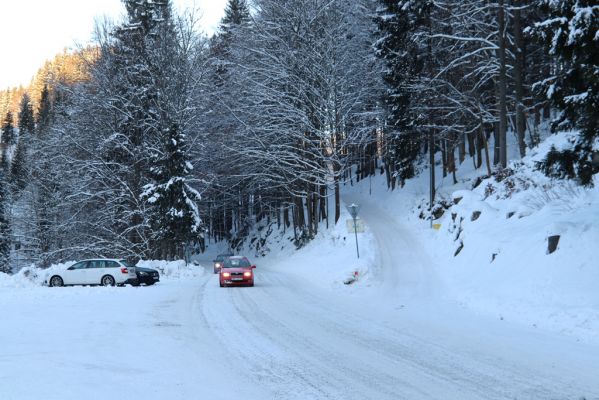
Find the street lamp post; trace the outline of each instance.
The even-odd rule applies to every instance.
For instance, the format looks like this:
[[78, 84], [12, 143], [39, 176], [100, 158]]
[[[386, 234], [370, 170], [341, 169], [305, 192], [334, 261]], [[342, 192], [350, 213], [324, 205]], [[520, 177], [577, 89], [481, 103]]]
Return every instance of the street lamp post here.
[[354, 229], [355, 237], [356, 249], [357, 253], [357, 257], [359, 260], [359, 251], [357, 233], [357, 226], [356, 221], [358, 213], [360, 206], [354, 203], [353, 203], [346, 207], [347, 208], [351, 216], [352, 216]]

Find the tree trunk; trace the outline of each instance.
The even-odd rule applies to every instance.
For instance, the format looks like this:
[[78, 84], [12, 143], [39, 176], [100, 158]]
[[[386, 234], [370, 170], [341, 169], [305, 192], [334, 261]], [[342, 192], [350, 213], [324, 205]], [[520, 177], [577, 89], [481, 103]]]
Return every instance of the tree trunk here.
[[483, 124], [481, 117], [479, 128], [476, 138], [476, 143], [477, 157], [476, 168], [480, 168], [482, 165], [482, 154], [484, 145], [483, 144], [485, 141], [484, 134], [485, 136]]
[[506, 90], [507, 86], [506, 67], [506, 51], [505, 28], [505, 17], [504, 0], [498, 0], [498, 8], [499, 48], [498, 52], [499, 60], [499, 75], [498, 79], [499, 91], [498, 101], [499, 115], [499, 130], [498, 134], [499, 138], [500, 163], [503, 169], [507, 167], [507, 138], [506, 134], [507, 128], [507, 107]]
[[483, 144], [485, 152], [485, 157], [487, 168], [488, 176], [491, 176], [491, 168], [489, 152], [488, 143], [486, 135], [483, 130], [482, 119], [481, 117], [481, 137], [483, 141]]
[[500, 162], [500, 145], [499, 124], [494, 122], [493, 126], [494, 148], [493, 165], [498, 165]]
[[312, 204], [312, 195], [311, 191], [308, 191], [306, 195], [306, 200], [305, 198], [306, 205], [307, 217], [307, 221], [308, 231], [309, 237], [313, 237], [314, 233], [313, 229], [314, 225], [313, 223], [314, 221], [313, 209]]
[[441, 142], [442, 162], [442, 172], [444, 179], [447, 175], [447, 140], [442, 138]]
[[452, 175], [454, 185], [455, 184], [457, 183], [456, 174], [456, 166], [455, 147], [454, 142], [448, 142], [447, 145], [448, 146], [447, 151], [447, 163], [448, 173], [449, 171]]
[[289, 213], [289, 207], [287, 206], [285, 206], [283, 212], [283, 220], [284, 230], [288, 227], [290, 226]]
[[325, 185], [321, 185], [320, 189], [319, 204], [320, 202], [319, 222], [327, 218], [326, 198], [327, 194], [327, 186]]
[[431, 130], [429, 133], [429, 145], [428, 143], [429, 151], [430, 178], [430, 198], [429, 211], [432, 210], [433, 205], [435, 198], [435, 153], [434, 132]]
[[[335, 173], [334, 180], [334, 186], [335, 208], [335, 223], [336, 225], [340, 217], [340, 196], [339, 177], [336, 171]], [[338, 171], [339, 166], [335, 166], [334, 169]]]
[[458, 149], [459, 159], [459, 163], [461, 164], [464, 162], [466, 154], [466, 138], [464, 134], [463, 133], [460, 137]]
[[278, 203], [277, 205], [276, 203], [275, 208], [277, 224], [277, 229], [280, 230], [281, 226], [281, 209]]
[[514, 9], [513, 14], [513, 25], [515, 45], [515, 60], [513, 72], [514, 76], [516, 109], [515, 120], [515, 126], [517, 134], [519, 146], [520, 156], [524, 158], [526, 151], [525, 137], [526, 125], [526, 120], [523, 101], [524, 101], [524, 86], [525, 52], [521, 20], [521, 13], [520, 8], [522, 0], [513, 0]]

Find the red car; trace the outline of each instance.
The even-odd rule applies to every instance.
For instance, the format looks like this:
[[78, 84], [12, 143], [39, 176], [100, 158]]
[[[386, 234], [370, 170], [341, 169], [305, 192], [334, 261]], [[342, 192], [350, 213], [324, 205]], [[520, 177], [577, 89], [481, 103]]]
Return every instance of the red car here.
[[219, 272], [219, 279], [220, 287], [231, 286], [254, 286], [254, 270], [256, 266], [251, 264], [247, 258], [242, 256], [235, 256], [231, 257], [225, 258]]

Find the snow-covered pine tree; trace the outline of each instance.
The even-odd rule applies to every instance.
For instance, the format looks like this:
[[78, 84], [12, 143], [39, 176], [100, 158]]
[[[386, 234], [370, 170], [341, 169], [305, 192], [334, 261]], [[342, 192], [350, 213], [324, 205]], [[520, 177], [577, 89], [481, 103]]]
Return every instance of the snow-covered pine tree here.
[[92, 99], [92, 107], [101, 110], [109, 118], [99, 134], [107, 137], [102, 144], [102, 158], [109, 161], [101, 167], [110, 171], [90, 172], [97, 185], [105, 188], [107, 215], [106, 230], [130, 258], [139, 258], [149, 255], [151, 248], [147, 210], [141, 198], [144, 186], [149, 183], [150, 149], [159, 146], [162, 129], [169, 126], [172, 113], [172, 87], [177, 75], [176, 64], [179, 60], [174, 55], [178, 48], [171, 10], [171, 3], [167, 0], [124, 0], [127, 13], [126, 22], [108, 33], [106, 38], [101, 44], [101, 59], [92, 69], [93, 83], [98, 89], [98, 95]]
[[35, 121], [32, 104], [29, 95], [27, 93], [23, 94], [20, 104], [20, 107], [18, 117], [19, 135], [21, 136], [26, 133], [33, 134], [35, 127]]
[[10, 260], [11, 235], [8, 214], [7, 199], [8, 195], [7, 184], [5, 177], [7, 168], [6, 162], [2, 162], [0, 169], [0, 272], [8, 273], [11, 272]]
[[8, 111], [5, 116], [3, 120], [2, 127], [2, 142], [7, 146], [13, 146], [16, 142], [16, 135], [14, 125], [14, 120], [12, 111]]
[[599, 167], [592, 162], [593, 154], [599, 134], [599, 115], [597, 111], [599, 99], [599, 6], [596, 0], [538, 0], [537, 5], [547, 12], [547, 19], [534, 24], [529, 30], [537, 39], [544, 43], [549, 55], [557, 58], [553, 68], [554, 73], [537, 84], [562, 112], [554, 121], [553, 129], [580, 128], [580, 134], [573, 150], [552, 151], [540, 166], [549, 175], [557, 177], [578, 178], [583, 185], [592, 184], [593, 175], [599, 171]]
[[219, 27], [219, 38], [226, 41], [228, 38], [237, 27], [249, 21], [250, 19], [250, 11], [246, 0], [229, 0], [225, 8], [225, 14], [221, 20]]
[[[197, 87], [206, 79], [202, 76], [204, 41], [193, 30], [195, 20], [191, 14], [181, 18], [172, 18], [170, 1], [130, 0], [124, 2], [127, 12], [126, 21], [116, 26], [104, 25], [98, 27], [98, 53], [90, 60], [89, 79], [67, 93], [68, 107], [57, 113], [55, 130], [60, 130], [64, 140], [54, 143], [57, 149], [63, 146], [62, 156], [67, 170], [77, 168], [77, 174], [64, 173], [71, 184], [64, 188], [77, 225], [76, 243], [68, 243], [80, 253], [112, 254], [133, 259], [159, 256], [161, 252], [158, 232], [163, 228], [155, 222], [160, 220], [159, 211], [142, 196], [147, 185], [165, 183], [155, 181], [155, 175], [151, 172], [159, 160], [155, 154], [163, 154], [169, 130], [174, 126], [193, 143], [202, 143], [195, 132], [200, 132], [203, 92]], [[195, 94], [198, 102], [191, 102]]]
[[20, 192], [26, 185], [27, 181], [26, 177], [27, 171], [26, 173], [27, 154], [26, 143], [24, 139], [20, 137], [17, 143], [16, 147], [10, 167], [9, 180], [13, 191], [16, 193]]
[[51, 112], [51, 105], [50, 92], [47, 84], [45, 84], [42, 90], [40, 100], [37, 116], [36, 123], [37, 133], [39, 134], [45, 132], [48, 128], [50, 124]]
[[[28, 141], [32, 139], [32, 135], [35, 129], [35, 122], [32, 105], [28, 94], [26, 92], [22, 97], [20, 105], [20, 110], [18, 115], [19, 137], [11, 165], [9, 178], [14, 191], [19, 192], [26, 186], [27, 180], [27, 153]], [[30, 135], [26, 140], [25, 135]]]
[[172, 260], [183, 256], [184, 246], [189, 243], [198, 242], [202, 231], [202, 223], [198, 209], [198, 203], [201, 199], [200, 194], [188, 184], [189, 175], [193, 169], [187, 158], [187, 145], [185, 135], [181, 133], [177, 125], [174, 125], [162, 132], [160, 147], [153, 150], [150, 173], [155, 182], [145, 186], [142, 197], [148, 204], [148, 208], [151, 212], [150, 223], [152, 230], [152, 240], [154, 244], [153, 256], [162, 259]]
[[420, 47], [424, 44], [415, 40], [413, 36], [418, 28], [426, 23], [432, 4], [430, 0], [423, 1], [407, 0], [382, 0], [377, 12], [378, 34], [380, 38], [376, 44], [376, 55], [385, 62], [386, 69], [383, 77], [386, 84], [386, 89], [382, 101], [386, 111], [384, 132], [387, 144], [385, 158], [389, 186], [394, 187], [397, 178], [402, 186], [404, 181], [415, 175], [415, 163], [419, 153], [421, 139], [415, 125], [418, 116], [414, 112], [414, 108], [410, 106], [413, 92], [410, 88], [423, 68]]

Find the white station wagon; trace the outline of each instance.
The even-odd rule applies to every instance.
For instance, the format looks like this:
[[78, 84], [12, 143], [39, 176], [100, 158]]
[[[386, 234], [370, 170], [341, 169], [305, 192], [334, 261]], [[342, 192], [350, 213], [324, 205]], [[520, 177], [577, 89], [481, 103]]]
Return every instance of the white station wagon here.
[[111, 259], [91, 259], [79, 261], [62, 271], [51, 273], [45, 283], [52, 287], [70, 285], [98, 285], [109, 286], [129, 284], [137, 284], [136, 268], [125, 260]]

